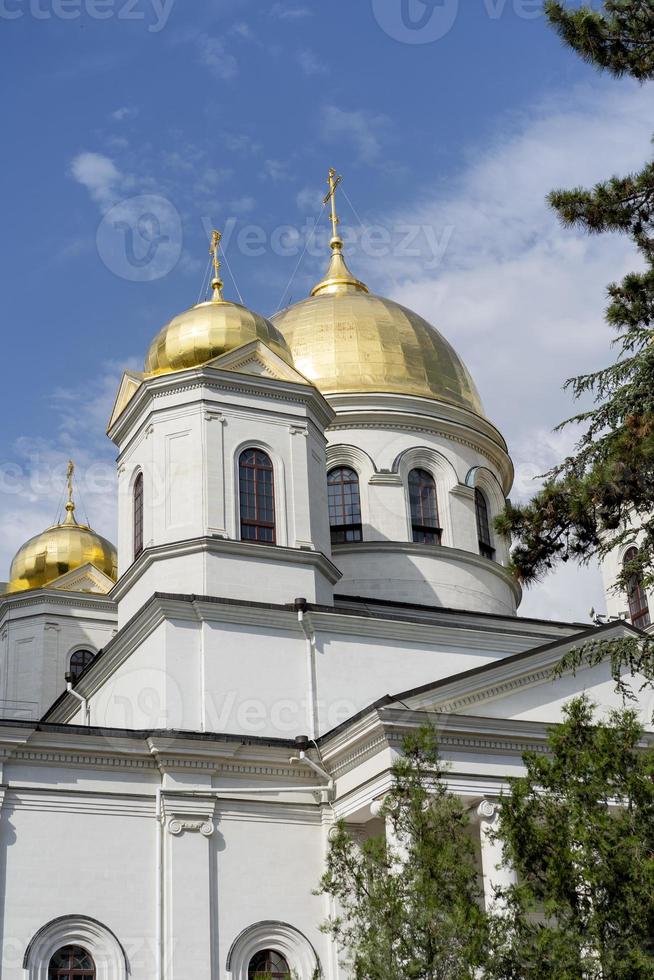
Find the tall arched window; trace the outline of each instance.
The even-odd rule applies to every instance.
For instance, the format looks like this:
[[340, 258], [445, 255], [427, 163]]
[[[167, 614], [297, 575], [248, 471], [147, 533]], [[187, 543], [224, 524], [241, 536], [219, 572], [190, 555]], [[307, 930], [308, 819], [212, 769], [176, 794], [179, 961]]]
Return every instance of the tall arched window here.
[[262, 950], [256, 954], [251, 960], [248, 969], [248, 980], [257, 980], [260, 978], [267, 980], [283, 980], [291, 977], [290, 969], [286, 959], [283, 955], [273, 950]]
[[144, 541], [143, 532], [143, 515], [144, 501], [143, 474], [139, 473], [134, 483], [133, 496], [133, 551], [135, 560], [142, 553]]
[[96, 971], [93, 959], [83, 948], [75, 946], [67, 946], [57, 951], [50, 961], [48, 972], [48, 980], [96, 980]]
[[483, 492], [479, 489], [475, 489], [475, 503], [479, 550], [480, 554], [489, 559], [493, 560], [495, 555], [495, 550], [493, 546], [490, 528], [489, 511], [487, 500]]
[[239, 466], [241, 540], [275, 544], [275, 513], [273, 465], [268, 455], [259, 449], [247, 449], [240, 455]]
[[362, 530], [360, 496], [358, 475], [353, 469], [346, 467], [340, 467], [330, 471], [328, 475], [328, 492], [329, 516], [332, 544], [338, 544], [362, 541]]
[[85, 669], [95, 658], [95, 654], [88, 650], [77, 650], [71, 655], [69, 667], [69, 671], [72, 675], [74, 683], [79, 678]]
[[440, 528], [436, 487], [434, 479], [430, 473], [421, 469], [413, 469], [409, 475], [409, 491], [413, 542], [427, 544], [440, 544], [443, 530]]
[[[634, 626], [643, 629], [651, 624], [651, 619], [647, 597], [643, 585], [642, 578], [639, 573], [634, 573], [629, 578], [627, 591], [631, 621]], [[631, 547], [624, 555], [623, 564], [628, 564], [638, 557], [637, 547]]]

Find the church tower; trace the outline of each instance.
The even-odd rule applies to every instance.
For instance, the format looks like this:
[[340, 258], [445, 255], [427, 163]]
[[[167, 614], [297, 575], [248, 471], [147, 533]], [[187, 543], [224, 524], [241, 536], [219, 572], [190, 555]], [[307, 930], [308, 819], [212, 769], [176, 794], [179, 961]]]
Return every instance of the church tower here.
[[341, 576], [331, 561], [326, 490], [326, 428], [335, 416], [323, 395], [296, 370], [286, 341], [270, 320], [224, 298], [219, 259], [220, 235], [214, 232], [211, 251], [214, 274], [211, 298], [174, 317], [152, 341], [142, 374], [128, 373], [123, 377], [108, 432], [118, 447], [120, 581], [114, 593], [123, 625], [156, 593], [194, 594], [291, 604], [299, 595], [314, 603], [332, 604], [334, 586]]

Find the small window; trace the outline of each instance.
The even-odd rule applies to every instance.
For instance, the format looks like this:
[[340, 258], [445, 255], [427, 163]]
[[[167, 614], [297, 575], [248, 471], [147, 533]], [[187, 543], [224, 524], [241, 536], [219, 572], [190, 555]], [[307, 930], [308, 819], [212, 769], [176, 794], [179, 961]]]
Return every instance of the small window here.
[[248, 449], [242, 453], [239, 462], [239, 479], [241, 534], [241, 540], [274, 544], [276, 540], [275, 527], [274, 475], [272, 463], [268, 455], [260, 450]]
[[[652, 623], [646, 593], [643, 586], [642, 576], [638, 573], [634, 573], [628, 580], [628, 591], [627, 589], [630, 616], [632, 624], [640, 629], [644, 629]], [[625, 554], [623, 562], [626, 565], [635, 560], [639, 556], [637, 547], [632, 547]]]
[[291, 977], [290, 969], [286, 959], [283, 955], [273, 950], [263, 950], [256, 954], [251, 960], [248, 969], [248, 980], [277, 980], [283, 980]]
[[96, 971], [93, 959], [83, 948], [71, 945], [60, 949], [51, 959], [48, 971], [48, 980], [96, 980]]
[[143, 513], [144, 501], [143, 474], [139, 473], [134, 484], [133, 495], [133, 541], [134, 561], [142, 553], [144, 544], [143, 527]]
[[362, 541], [362, 530], [360, 496], [358, 475], [353, 469], [346, 467], [340, 467], [330, 471], [328, 475], [328, 492], [329, 516], [332, 544], [339, 544]]
[[95, 654], [88, 650], [77, 650], [71, 656], [70, 661], [69, 670], [73, 677], [73, 681], [76, 682], [86, 668], [95, 658]]
[[413, 469], [409, 475], [409, 491], [413, 541], [417, 543], [437, 545], [441, 543], [442, 533], [439, 523], [439, 518], [436, 485], [434, 479], [430, 473], [421, 469]]
[[479, 489], [475, 489], [475, 502], [479, 549], [480, 555], [493, 561], [495, 556], [495, 550], [492, 544], [492, 540], [490, 528], [489, 511], [487, 500], [483, 492]]

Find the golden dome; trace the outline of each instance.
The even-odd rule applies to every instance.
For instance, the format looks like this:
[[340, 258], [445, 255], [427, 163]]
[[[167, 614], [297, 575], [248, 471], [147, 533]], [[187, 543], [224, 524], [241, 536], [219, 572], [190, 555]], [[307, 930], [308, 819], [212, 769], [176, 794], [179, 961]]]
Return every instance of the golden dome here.
[[145, 363], [145, 373], [152, 375], [160, 375], [199, 366], [222, 354], [259, 339], [292, 366], [293, 362], [289, 348], [283, 336], [269, 320], [241, 305], [223, 300], [222, 284], [215, 280], [212, 299], [198, 304], [185, 312], [173, 318], [160, 332], [151, 344]]
[[332, 256], [326, 276], [312, 291], [311, 297], [288, 308], [272, 318], [287, 342], [296, 368], [324, 394], [359, 392], [397, 393], [425, 397], [449, 403], [483, 416], [483, 408], [478, 391], [465, 365], [447, 340], [421, 316], [393, 301], [369, 294], [366, 286], [352, 275], [342, 255], [343, 243], [336, 231], [338, 221], [334, 207], [335, 171], [330, 171], [330, 195], [332, 202]]
[[72, 499], [72, 463], [69, 467], [69, 498], [66, 507], [67, 514], [63, 523], [55, 525], [32, 538], [20, 548], [12, 562], [7, 593], [14, 593], [46, 587], [65, 573], [90, 563], [114, 581], [117, 579], [117, 551], [112, 544], [87, 526], [78, 524], [74, 518], [75, 505]]

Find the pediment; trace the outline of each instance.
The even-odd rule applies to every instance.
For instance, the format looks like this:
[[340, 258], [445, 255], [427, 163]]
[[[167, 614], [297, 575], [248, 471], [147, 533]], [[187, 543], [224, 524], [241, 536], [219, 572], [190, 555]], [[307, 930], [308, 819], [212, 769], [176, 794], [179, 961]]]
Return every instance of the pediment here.
[[113, 580], [91, 563], [87, 563], [66, 573], [49, 583], [48, 587], [64, 591], [77, 592], [87, 592], [105, 595], [109, 593], [115, 584]]
[[[593, 629], [569, 639], [548, 644], [409, 692], [397, 695], [398, 701], [414, 709], [443, 714], [467, 715], [486, 718], [549, 723], [554, 724], [562, 720], [564, 705], [573, 698], [585, 694], [606, 713], [623, 705], [612, 675], [609, 650], [603, 661], [593, 666], [584, 665], [556, 677], [554, 671], [566, 653], [592, 640], [612, 640], [641, 634], [626, 622], [616, 622], [604, 627]], [[642, 720], [649, 728], [653, 709], [654, 693], [646, 688], [639, 697]], [[637, 677], [630, 679], [632, 689], [637, 696], [643, 679]]]
[[262, 341], [256, 340], [219, 356], [208, 362], [206, 366], [220, 370], [233, 372], [299, 384], [308, 385], [307, 379], [285, 361]]
[[126, 371], [123, 375], [114, 404], [108, 427], [110, 429], [120, 416], [134, 396], [141, 385], [145, 376], [141, 373], [132, 371]]

